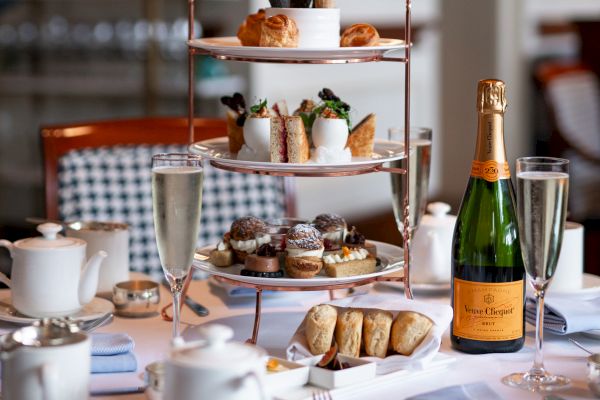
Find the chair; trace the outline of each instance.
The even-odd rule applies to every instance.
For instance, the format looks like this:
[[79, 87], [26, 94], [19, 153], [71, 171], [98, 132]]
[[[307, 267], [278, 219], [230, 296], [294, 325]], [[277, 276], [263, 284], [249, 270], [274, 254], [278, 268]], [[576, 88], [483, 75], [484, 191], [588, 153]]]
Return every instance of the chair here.
[[[130, 224], [130, 270], [143, 272], [158, 277], [162, 274], [154, 237], [151, 192], [151, 155], [163, 152], [187, 152], [188, 134], [188, 124], [186, 118], [146, 118], [140, 119], [120, 120], [45, 127], [41, 129], [44, 158], [46, 214], [49, 219], [122, 221]], [[253, 215], [265, 218], [274, 218], [295, 215], [294, 190], [287, 178], [231, 173], [214, 168], [205, 162], [202, 219], [198, 245], [216, 243], [229, 228], [232, 221], [240, 216]], [[197, 141], [226, 135], [226, 121], [218, 119], [196, 119], [194, 123], [194, 134]]]
[[536, 79], [542, 92], [549, 113], [551, 129], [550, 144], [551, 155], [564, 157], [570, 159], [570, 190], [569, 207], [573, 218], [581, 220], [600, 217], [600, 151], [600, 87], [598, 76], [588, 67], [579, 63], [568, 64], [556, 62], [544, 62], [536, 70]]

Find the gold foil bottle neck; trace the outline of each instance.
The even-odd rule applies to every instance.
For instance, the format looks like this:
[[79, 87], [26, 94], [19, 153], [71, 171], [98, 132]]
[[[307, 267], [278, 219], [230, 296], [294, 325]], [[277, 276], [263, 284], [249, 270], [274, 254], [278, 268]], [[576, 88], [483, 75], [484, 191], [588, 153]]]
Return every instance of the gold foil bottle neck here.
[[505, 94], [505, 84], [503, 81], [494, 79], [486, 79], [478, 81], [477, 98], [477, 108], [478, 112], [488, 113], [491, 112], [497, 112], [504, 113], [506, 109], [507, 105]]

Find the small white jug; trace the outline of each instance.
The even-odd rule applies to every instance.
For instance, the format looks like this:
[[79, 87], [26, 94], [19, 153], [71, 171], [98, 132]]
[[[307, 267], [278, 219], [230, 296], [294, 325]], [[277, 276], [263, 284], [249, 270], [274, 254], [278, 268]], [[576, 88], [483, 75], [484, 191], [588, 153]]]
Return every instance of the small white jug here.
[[31, 326], [24, 327], [0, 338], [0, 359], [2, 363], [2, 400], [79, 400], [88, 399], [91, 362], [90, 351], [90, 341], [88, 335], [62, 320], [46, 319], [35, 323]]
[[181, 338], [176, 339], [174, 345], [171, 356], [166, 365], [165, 388], [163, 394], [164, 399], [192, 400], [201, 399], [240, 400], [268, 400], [267, 396], [263, 389], [262, 381], [266, 371], [266, 362], [268, 358], [266, 351], [256, 346], [234, 342], [228, 342], [233, 336], [233, 331], [230, 327], [214, 324], [200, 327], [198, 331], [204, 340], [185, 344]]

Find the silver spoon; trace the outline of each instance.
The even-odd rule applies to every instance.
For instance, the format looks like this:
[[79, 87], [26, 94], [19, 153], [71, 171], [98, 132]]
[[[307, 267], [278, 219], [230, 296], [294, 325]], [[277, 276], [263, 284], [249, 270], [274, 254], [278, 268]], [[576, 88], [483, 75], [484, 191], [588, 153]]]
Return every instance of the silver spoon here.
[[591, 355], [594, 354], [593, 352], [586, 348], [577, 341], [576, 340], [569, 337], [568, 340], [575, 345], [586, 352]]

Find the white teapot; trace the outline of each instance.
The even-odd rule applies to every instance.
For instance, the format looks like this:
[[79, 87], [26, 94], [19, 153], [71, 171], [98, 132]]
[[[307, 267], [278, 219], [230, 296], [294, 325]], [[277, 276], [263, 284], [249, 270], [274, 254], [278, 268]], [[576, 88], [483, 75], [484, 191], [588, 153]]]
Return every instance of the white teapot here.
[[2, 363], [2, 400], [79, 400], [88, 398], [91, 360], [90, 355], [90, 339], [86, 334], [64, 320], [45, 319], [36, 322], [31, 326], [21, 328], [0, 338], [0, 359]]
[[227, 341], [233, 337], [233, 330], [228, 326], [213, 324], [200, 327], [198, 331], [204, 340], [186, 343], [181, 338], [175, 339], [172, 354], [166, 364], [166, 371], [164, 392], [162, 398], [167, 399], [189, 400], [204, 399], [237, 400], [268, 400], [267, 396], [263, 389], [262, 381], [266, 371], [267, 353], [262, 349], [253, 345]]
[[98, 284], [99, 268], [103, 259], [108, 255], [103, 251], [99, 251], [85, 263], [86, 241], [76, 238], [66, 238], [56, 234], [63, 228], [59, 225], [52, 223], [38, 225], [37, 229], [44, 237], [35, 237], [19, 240], [13, 243], [0, 239], [0, 246], [8, 248], [13, 261], [11, 279], [0, 273], [0, 281], [11, 287], [12, 306], [21, 313], [35, 318], [65, 316], [75, 313], [94, 298]]
[[436, 284], [449, 283], [451, 274], [451, 257], [452, 239], [456, 220], [456, 216], [446, 214], [450, 211], [450, 207], [447, 203], [436, 202], [428, 204], [427, 209], [431, 215], [424, 215], [414, 235], [412, 243], [412, 260], [414, 266], [411, 270], [411, 276], [414, 283]]

